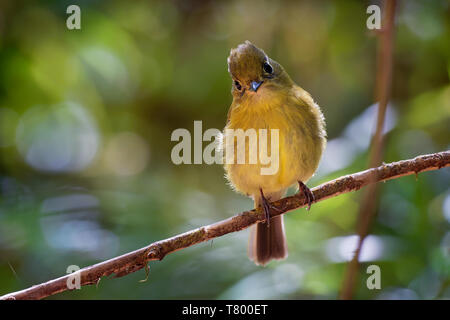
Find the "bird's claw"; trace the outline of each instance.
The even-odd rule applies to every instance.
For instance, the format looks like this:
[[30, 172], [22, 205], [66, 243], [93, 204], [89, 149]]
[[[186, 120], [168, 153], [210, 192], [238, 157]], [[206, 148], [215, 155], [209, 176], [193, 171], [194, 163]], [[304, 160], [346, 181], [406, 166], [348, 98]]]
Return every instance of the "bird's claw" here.
[[281, 210], [276, 207], [269, 202], [265, 197], [261, 188], [260, 191], [261, 197], [262, 207], [265, 214], [267, 226], [269, 226], [271, 217], [270, 214], [270, 209], [280, 212]]
[[307, 210], [309, 211], [311, 207], [311, 205], [315, 200], [314, 194], [312, 192], [303, 182], [299, 181], [298, 180], [299, 188], [299, 193], [302, 192], [304, 196], [307, 201], [308, 205]]

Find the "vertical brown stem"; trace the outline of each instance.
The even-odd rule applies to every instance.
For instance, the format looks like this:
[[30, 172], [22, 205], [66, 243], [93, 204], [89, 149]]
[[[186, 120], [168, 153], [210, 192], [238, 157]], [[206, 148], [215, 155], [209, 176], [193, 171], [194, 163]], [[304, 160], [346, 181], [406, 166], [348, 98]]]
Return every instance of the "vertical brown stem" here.
[[[376, 128], [375, 133], [373, 137], [369, 163], [370, 168], [380, 165], [383, 157], [383, 131], [386, 111], [391, 89], [393, 58], [392, 54], [396, 0], [386, 0], [384, 3], [384, 8], [383, 27], [379, 37], [377, 57], [377, 68], [375, 97], [378, 102], [378, 110]], [[358, 223], [357, 228], [359, 239], [357, 248], [352, 259], [348, 264], [340, 296], [343, 299], [352, 299], [358, 274], [359, 266], [359, 259], [363, 243], [369, 232], [375, 216], [378, 191], [378, 185], [372, 183], [365, 191], [360, 206]]]

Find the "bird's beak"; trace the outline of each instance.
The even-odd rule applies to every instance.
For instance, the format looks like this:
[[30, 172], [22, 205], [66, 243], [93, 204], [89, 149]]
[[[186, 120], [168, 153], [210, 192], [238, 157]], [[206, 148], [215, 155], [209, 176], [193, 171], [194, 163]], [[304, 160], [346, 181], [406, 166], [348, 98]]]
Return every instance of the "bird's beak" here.
[[255, 92], [256, 92], [263, 82], [263, 81], [258, 82], [256, 81], [252, 81], [251, 83], [251, 87], [250, 89]]

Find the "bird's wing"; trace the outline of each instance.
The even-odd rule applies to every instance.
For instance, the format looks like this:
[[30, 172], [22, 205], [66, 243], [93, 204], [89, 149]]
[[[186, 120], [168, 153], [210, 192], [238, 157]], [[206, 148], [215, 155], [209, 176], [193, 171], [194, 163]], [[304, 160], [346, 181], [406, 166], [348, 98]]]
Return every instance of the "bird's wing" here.
[[311, 95], [306, 91], [300, 87], [296, 85], [294, 85], [293, 92], [294, 92], [294, 96], [298, 99], [301, 104], [301, 105], [314, 106], [315, 106], [315, 103]]

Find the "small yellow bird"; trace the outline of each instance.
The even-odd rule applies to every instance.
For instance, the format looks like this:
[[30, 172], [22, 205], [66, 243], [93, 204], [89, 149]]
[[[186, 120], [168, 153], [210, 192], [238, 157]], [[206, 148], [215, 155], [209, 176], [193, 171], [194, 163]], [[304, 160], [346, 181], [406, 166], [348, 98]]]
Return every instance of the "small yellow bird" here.
[[[287, 257], [287, 247], [282, 214], [270, 219], [270, 203], [283, 197], [289, 187], [297, 183], [300, 189], [308, 201], [308, 211], [314, 199], [313, 194], [304, 184], [311, 178], [317, 168], [323, 151], [326, 145], [326, 135], [324, 118], [319, 107], [314, 101], [310, 94], [295, 84], [280, 64], [268, 57], [265, 52], [247, 41], [231, 51], [228, 61], [228, 70], [233, 81], [232, 88], [233, 101], [228, 113], [228, 117], [222, 140], [222, 147], [225, 151], [225, 144], [234, 143], [236, 136], [231, 135], [240, 128], [244, 131], [254, 129], [257, 133], [257, 141], [246, 136], [245, 153], [246, 162], [235, 161], [239, 153], [234, 146], [233, 161], [225, 161], [224, 167], [229, 181], [235, 190], [253, 198], [255, 207], [261, 206], [267, 217], [266, 221], [252, 226], [249, 242], [248, 257], [258, 265], [264, 265], [273, 259], [283, 259]], [[270, 166], [259, 157], [251, 164], [249, 151], [257, 150], [257, 157], [265, 150], [270, 150], [272, 129], [278, 129], [277, 143], [278, 161], [276, 173], [262, 174], [261, 169]], [[261, 144], [261, 129], [267, 129], [269, 137]]]

